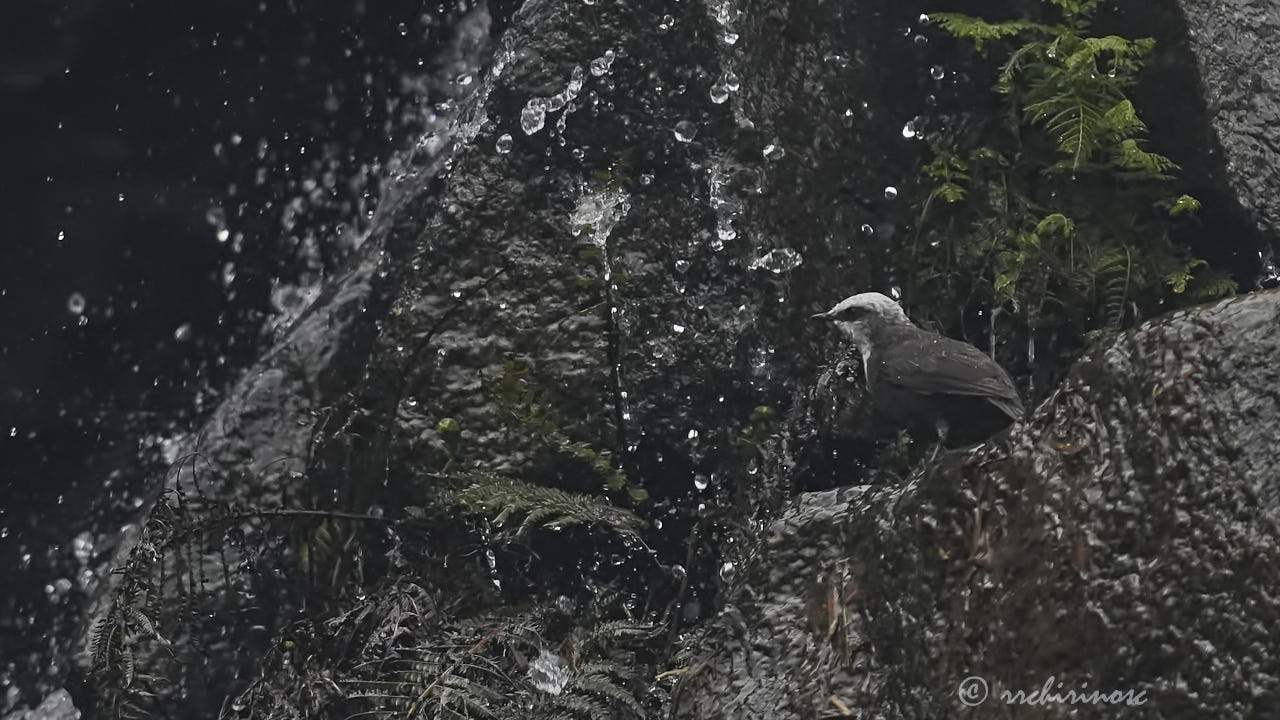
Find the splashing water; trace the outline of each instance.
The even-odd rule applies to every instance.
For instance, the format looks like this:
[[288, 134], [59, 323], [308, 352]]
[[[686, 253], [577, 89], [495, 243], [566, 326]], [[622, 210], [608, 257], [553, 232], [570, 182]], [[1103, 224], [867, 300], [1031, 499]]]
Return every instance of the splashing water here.
[[612, 50], [608, 50], [601, 56], [591, 61], [590, 66], [590, 71], [593, 76], [602, 76], [609, 73], [612, 64], [616, 58], [616, 53]]
[[687, 143], [691, 141], [696, 137], [698, 130], [696, 125], [690, 121], [684, 120], [677, 123], [673, 129], [674, 136], [681, 142]]
[[528, 672], [530, 683], [543, 692], [553, 695], [560, 695], [568, 684], [571, 674], [568, 662], [560, 655], [552, 651], [542, 649], [537, 657], [530, 663]]
[[597, 247], [604, 248], [611, 232], [618, 222], [626, 216], [630, 209], [630, 195], [618, 189], [609, 189], [602, 192], [585, 194], [579, 198], [575, 208], [569, 217], [570, 231], [576, 236], [581, 234], [584, 229], [590, 231], [592, 241]]
[[571, 76], [565, 89], [558, 93], [549, 97], [539, 97], [531, 98], [526, 104], [521, 113], [521, 128], [528, 135], [532, 135], [540, 131], [545, 126], [546, 114], [556, 112], [564, 108], [577, 98], [584, 85], [586, 74], [581, 65], [575, 65], [571, 72]]
[[791, 270], [803, 263], [803, 258], [799, 252], [789, 248], [779, 248], [770, 251], [752, 261], [749, 267], [754, 270], [767, 270], [775, 274]]

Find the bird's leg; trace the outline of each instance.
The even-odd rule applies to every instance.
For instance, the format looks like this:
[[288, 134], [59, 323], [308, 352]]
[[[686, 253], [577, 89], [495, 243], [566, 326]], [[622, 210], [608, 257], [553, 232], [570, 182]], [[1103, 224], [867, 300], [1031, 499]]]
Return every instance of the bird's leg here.
[[937, 435], [937, 442], [931, 455], [929, 465], [932, 466], [936, 460], [941, 450], [945, 445], [949, 429], [946, 421], [942, 419], [938, 419], [935, 424], [935, 428]]
[[937, 440], [926, 467], [926, 471], [923, 478], [925, 482], [930, 481], [935, 468], [935, 463], [941, 450], [945, 444], [946, 439], [948, 432], [948, 426], [945, 420], [939, 418], [935, 423], [935, 428], [937, 435]]

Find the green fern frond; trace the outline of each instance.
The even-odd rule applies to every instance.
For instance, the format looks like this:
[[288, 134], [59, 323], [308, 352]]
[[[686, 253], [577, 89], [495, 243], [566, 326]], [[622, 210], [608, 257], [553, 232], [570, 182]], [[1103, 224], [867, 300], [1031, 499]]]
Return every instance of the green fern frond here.
[[[609, 450], [597, 450], [590, 443], [572, 440], [563, 429], [546, 391], [536, 386], [529, 378], [530, 371], [517, 365], [514, 360], [507, 358], [503, 364], [503, 373], [492, 386], [496, 399], [533, 437], [556, 452], [573, 457], [587, 466], [602, 479], [607, 490], [620, 490], [628, 487], [628, 479], [625, 473], [617, 467]], [[643, 495], [641, 487], [631, 487], [633, 499]]]
[[1030, 30], [1047, 29], [1041, 24], [1024, 21], [1010, 21], [991, 23], [977, 17], [956, 13], [931, 13], [930, 18], [945, 31], [957, 38], [971, 40], [979, 51], [986, 42], [1019, 35]]
[[1045, 0], [1048, 2], [1061, 8], [1068, 19], [1086, 18], [1094, 12], [1099, 4], [1100, 0]]
[[1148, 127], [1139, 119], [1132, 103], [1128, 98], [1117, 103], [1104, 114], [1104, 119], [1106, 130], [1114, 140], [1118, 141], [1136, 136], [1146, 132]]
[[1229, 275], [1221, 271], [1210, 271], [1197, 275], [1191, 283], [1191, 287], [1187, 295], [1195, 302], [1205, 302], [1231, 296], [1238, 292], [1238, 285]]
[[1169, 216], [1176, 217], [1188, 213], [1195, 212], [1201, 208], [1201, 204], [1196, 198], [1185, 194], [1180, 196], [1169, 206], [1168, 210]]
[[1134, 265], [1131, 251], [1127, 248], [1121, 248], [1102, 255], [1095, 264], [1095, 273], [1101, 296], [1101, 303], [1107, 318], [1107, 324], [1118, 329], [1123, 323], [1133, 281], [1133, 269]]
[[524, 518], [515, 535], [521, 536], [535, 528], [558, 530], [575, 525], [600, 526], [623, 535], [633, 536], [646, 525], [643, 520], [630, 511], [612, 505], [605, 500], [589, 496], [503, 478], [476, 476], [468, 487], [455, 493], [456, 497], [463, 505], [482, 511], [507, 522], [514, 517]]
[[1206, 266], [1207, 262], [1201, 259], [1193, 258], [1174, 271], [1165, 276], [1165, 284], [1169, 286], [1175, 294], [1181, 294], [1185, 292], [1188, 284], [1192, 279], [1196, 268]]
[[1071, 219], [1060, 213], [1052, 213], [1041, 219], [1036, 226], [1035, 231], [1036, 236], [1043, 236], [1051, 234], [1061, 235], [1063, 237], [1068, 237], [1075, 232], [1075, 224]]
[[1105, 86], [1089, 87], [1074, 86], [1027, 105], [1025, 109], [1033, 122], [1041, 125], [1057, 145], [1059, 152], [1070, 157], [1064, 168], [1076, 172], [1083, 168], [1097, 150], [1108, 127], [1106, 119], [1106, 108], [1113, 107], [1118, 98]]
[[1162, 155], [1142, 150], [1135, 139], [1125, 139], [1117, 146], [1116, 163], [1121, 166], [1139, 172], [1152, 179], [1168, 179], [1170, 171], [1178, 170], [1178, 166], [1168, 158]]

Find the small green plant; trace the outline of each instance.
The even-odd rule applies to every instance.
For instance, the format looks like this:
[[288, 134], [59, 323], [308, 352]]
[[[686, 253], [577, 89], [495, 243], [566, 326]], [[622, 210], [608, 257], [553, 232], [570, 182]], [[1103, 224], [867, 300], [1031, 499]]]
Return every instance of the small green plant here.
[[482, 510], [499, 526], [515, 526], [515, 536], [525, 536], [531, 529], [542, 528], [557, 531], [574, 525], [600, 526], [625, 536], [632, 536], [645, 525], [644, 521], [628, 510], [617, 507], [602, 499], [543, 486], [496, 477], [472, 476], [468, 485], [454, 495], [466, 506]]
[[632, 500], [639, 502], [647, 498], [647, 493], [641, 488], [630, 484], [627, 475], [615, 464], [611, 451], [595, 449], [590, 443], [573, 440], [564, 432], [562, 423], [553, 409], [547, 393], [530, 380], [528, 368], [520, 368], [512, 358], [504, 361], [502, 374], [493, 385], [493, 393], [498, 402], [523, 429], [546, 446], [558, 453], [575, 459], [586, 466], [601, 479], [607, 491], [627, 490]]
[[1044, 0], [1045, 18], [995, 22], [957, 13], [930, 14], [939, 27], [997, 62], [994, 86], [1006, 110], [975, 125], [950, 129], [934, 138], [934, 158], [921, 169], [932, 188], [921, 209], [921, 232], [931, 235], [927, 246], [913, 242], [910, 266], [927, 268], [922, 278], [945, 278], [949, 293], [934, 299], [938, 306], [954, 305], [955, 297], [985, 298], [988, 305], [1003, 307], [1029, 337], [1040, 327], [1054, 327], [1068, 352], [1093, 331], [1125, 327], [1169, 303], [1192, 303], [1234, 292], [1235, 284], [1170, 238], [1172, 221], [1200, 207], [1195, 198], [1170, 192], [1178, 168], [1170, 159], [1147, 148], [1147, 129], [1128, 94], [1155, 41], [1091, 34], [1092, 18], [1102, 0]]

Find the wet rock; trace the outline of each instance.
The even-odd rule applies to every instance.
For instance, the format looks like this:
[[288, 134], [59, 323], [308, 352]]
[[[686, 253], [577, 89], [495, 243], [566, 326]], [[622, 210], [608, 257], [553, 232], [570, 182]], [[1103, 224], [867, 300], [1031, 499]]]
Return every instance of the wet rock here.
[[[984, 697], [960, 694], [965, 678], [980, 678], [989, 694], [978, 711], [985, 717], [1018, 717], [1029, 708], [1003, 692], [1031, 694], [1050, 681], [1052, 692], [1130, 693], [1120, 705], [1032, 702], [1039, 717], [1267, 717], [1280, 708], [1280, 659], [1270, 638], [1280, 619], [1280, 599], [1271, 590], [1280, 579], [1274, 558], [1280, 549], [1280, 490], [1273, 471], [1280, 459], [1274, 440], [1280, 424], [1280, 374], [1275, 365], [1280, 294], [1266, 291], [1150, 322], [1080, 363], [1065, 382], [1004, 445], [949, 458], [937, 470], [899, 487], [851, 487], [802, 495], [774, 522], [739, 597], [730, 598], [746, 617], [746, 636], [711, 632], [677, 699], [682, 716], [788, 718], [839, 716], [926, 718], [955, 715]], [[744, 672], [760, 681], [750, 693], [737, 685]], [[790, 668], [780, 677], [771, 656]]]
[[1273, 287], [1279, 278], [1274, 259], [1280, 240], [1280, 158], [1280, 68], [1280, 8], [1263, 0], [1170, 0], [1166, 2], [1119, 4], [1105, 12], [1119, 15], [1107, 26], [1131, 35], [1148, 35], [1156, 39], [1156, 51], [1143, 73], [1136, 93], [1141, 106], [1153, 109], [1144, 113], [1156, 141], [1181, 166], [1189, 191], [1204, 203], [1202, 219], [1216, 229], [1196, 242], [1196, 252], [1217, 267], [1229, 269], [1249, 287], [1251, 279], [1259, 276], [1260, 287]]
[[1180, 0], [1177, 4], [1185, 16], [1188, 30], [1186, 41], [1199, 69], [1211, 127], [1224, 155], [1227, 181], [1243, 206], [1252, 214], [1259, 228], [1273, 239], [1280, 238], [1280, 132], [1280, 9], [1273, 3], [1256, 0]]
[[81, 719], [81, 713], [76, 707], [69, 692], [65, 689], [60, 688], [49, 695], [36, 707], [32, 709], [15, 711], [4, 716], [3, 720], [77, 720]]
[[[190, 499], [267, 506], [309, 504], [367, 509], [409, 498], [453, 458], [478, 471], [561, 482], [568, 473], [539, 460], [545, 449], [513, 429], [512, 412], [494, 397], [494, 386], [514, 364], [544, 394], [566, 438], [620, 457], [632, 479], [675, 509], [708, 504], [725, 519], [721, 542], [740, 548], [757, 539], [751, 523], [785, 502], [800, 472], [822, 477], [812, 487], [861, 481], [856, 462], [826, 462], [805, 443], [816, 434], [839, 435], [861, 390], [834, 342], [804, 320], [856, 288], [887, 284], [882, 261], [900, 237], [873, 228], [907, 227], [919, 142], [902, 134], [902, 123], [921, 113], [937, 59], [916, 39], [920, 8], [897, 3], [595, 3], [531, 0], [521, 7], [457, 117], [455, 141], [385, 206], [362, 257], [237, 388], [201, 438], [202, 458], [170, 482]], [[1140, 541], [1142, 522], [1204, 516], [1208, 534], [1230, 513], [1242, 530], [1223, 539], [1215, 566], [1192, 566], [1203, 539], [1189, 535], [1176, 573], [1222, 588], [1205, 574], [1231, 571], [1243, 536], [1265, 540], [1265, 524], [1246, 508], [1187, 479], [1247, 470], [1219, 451], [1232, 417], [1246, 407], [1272, 419], [1268, 403], [1210, 404], [1208, 395], [1170, 404], [1192, 387], [1223, 388], [1223, 377], [1152, 364], [1155, 357], [1198, 357], [1217, 373], [1226, 361], [1255, 376], [1269, 345], [1249, 346], [1238, 311], [1221, 310], [1148, 326], [1078, 372], [1011, 450], [907, 486], [849, 488], [804, 497], [769, 527], [766, 561], [727, 574], [753, 590], [726, 608], [713, 591], [688, 599], [679, 612], [690, 624], [715, 613], [716, 643], [687, 675], [674, 703], [690, 716], [813, 717], [857, 707], [892, 717], [942, 717], [957, 710], [949, 689], [973, 668], [1003, 683], [1044, 682], [1043, 672], [1088, 673], [1208, 708], [1232, 707], [1236, 684], [1219, 700], [1181, 691], [1142, 663], [1176, 667], [1190, 631], [1213, 648], [1239, 650], [1242, 633], [1207, 627], [1185, 607], [1169, 614], [1172, 635], [1109, 599], [1126, 597], [1159, 613], [1179, 595], [1143, 594], [1163, 544]], [[187, 656], [182, 703], [216, 708], [236, 669], [261, 657], [262, 642], [305, 597], [283, 570], [251, 588], [225, 570], [227, 545], [213, 541], [166, 575], [172, 600], [190, 601], [174, 578], [197, 578], [205, 605], [169, 624], [205, 640]], [[1196, 605], [1262, 623], [1268, 600], [1258, 594], [1246, 608], [1206, 585]], [[740, 441], [757, 407], [776, 408], [784, 430], [740, 456]], [[1153, 483], [1152, 462], [1180, 457], [1200, 464], [1173, 484]], [[688, 574], [716, 577], [724, 559], [706, 551], [688, 561]], [[1108, 647], [1112, 654], [1086, 652], [1063, 627]], [[1158, 403], [1145, 372], [1178, 388]], [[252, 610], [254, 642], [231, 622]], [[1118, 426], [1076, 417], [1093, 406]], [[856, 458], [840, 437], [818, 446]], [[474, 564], [449, 566], [454, 579], [474, 575]], [[499, 601], [489, 590], [473, 597], [476, 608]], [[582, 71], [612, 52], [607, 72]], [[984, 507], [982, 531], [973, 531], [974, 506]], [[787, 151], [770, 159], [760, 149], [772, 143]], [[674, 136], [682, 122], [698, 128], [696, 135]], [[1158, 654], [1136, 659], [1122, 643]], [[753, 269], [760, 257], [790, 259]]]

